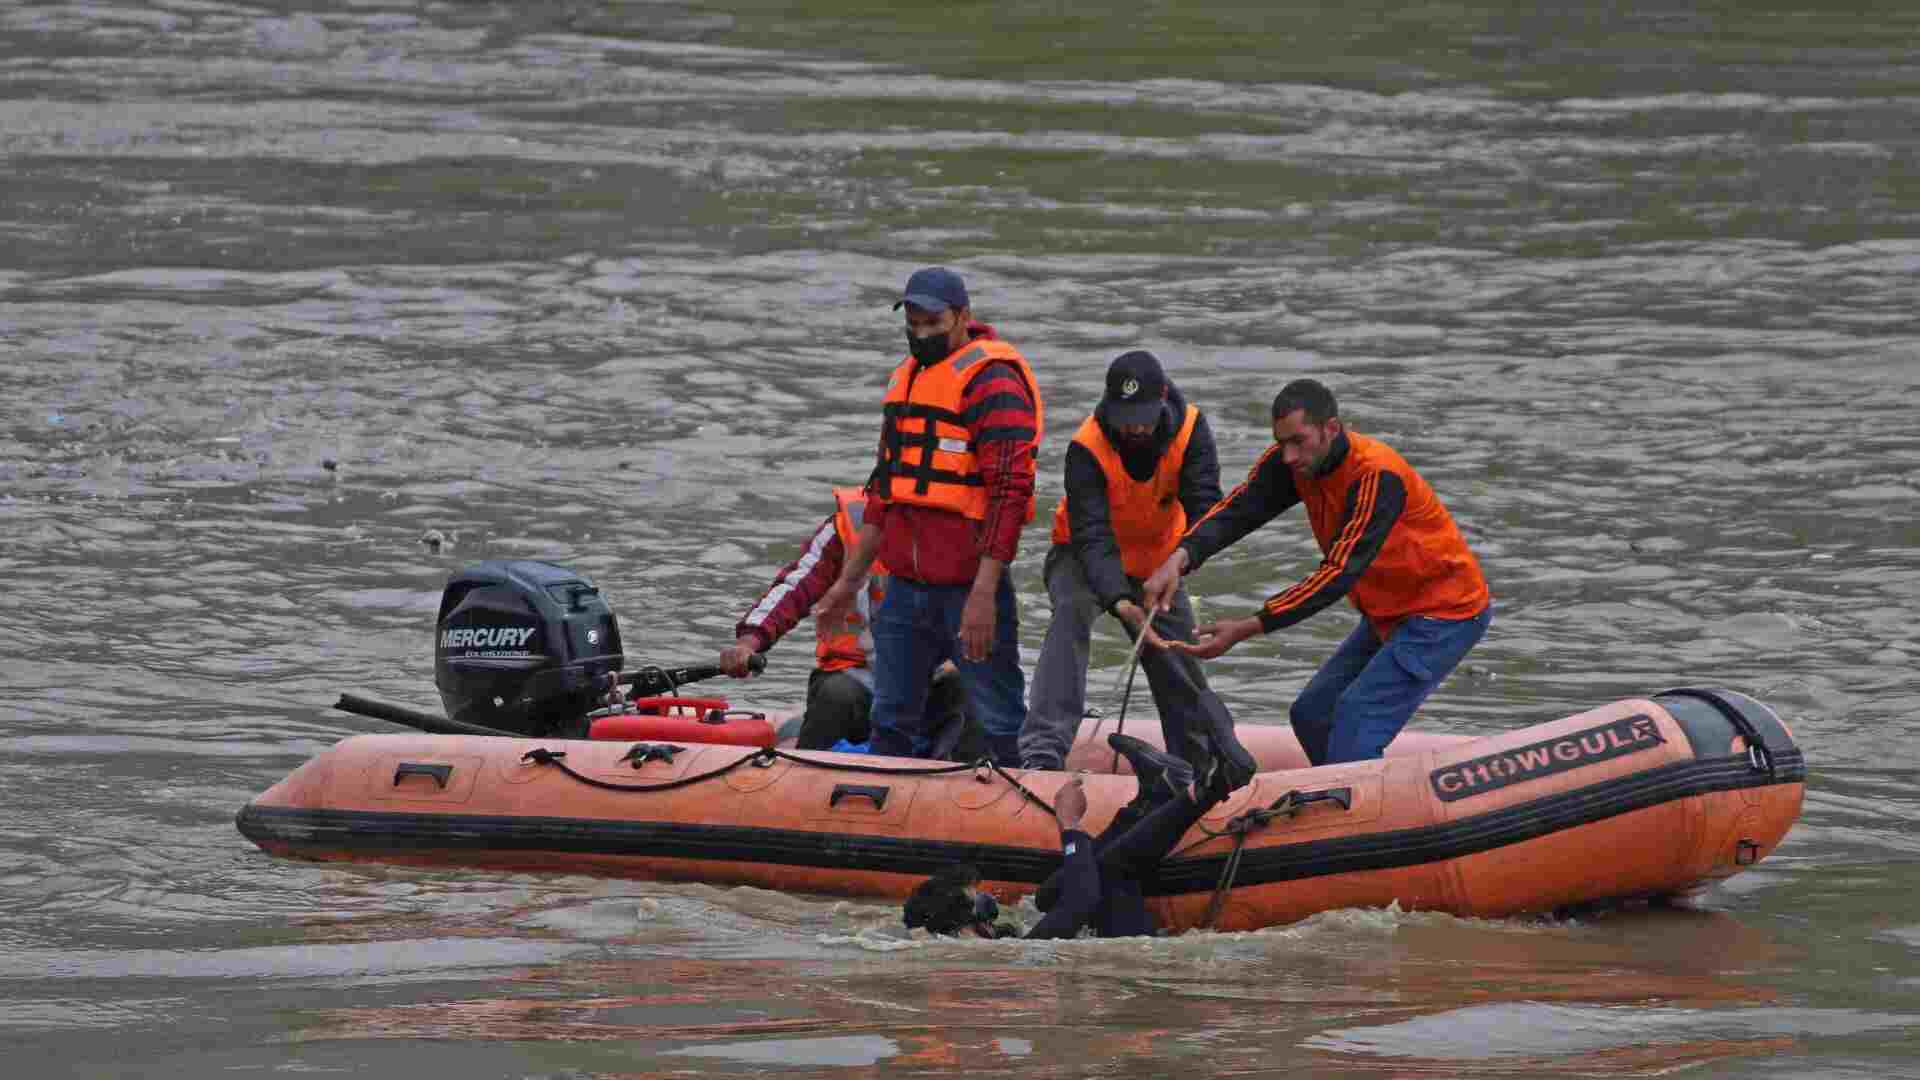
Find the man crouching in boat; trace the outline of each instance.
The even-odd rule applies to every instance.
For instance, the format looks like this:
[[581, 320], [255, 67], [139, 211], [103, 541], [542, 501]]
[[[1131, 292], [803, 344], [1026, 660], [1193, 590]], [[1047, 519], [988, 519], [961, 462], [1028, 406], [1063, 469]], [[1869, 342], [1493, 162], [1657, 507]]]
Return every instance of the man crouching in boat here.
[[[1024, 937], [1030, 940], [1074, 938], [1090, 928], [1098, 938], [1154, 935], [1157, 926], [1144, 903], [1143, 884], [1188, 830], [1227, 793], [1224, 770], [1213, 763], [1208, 777], [1197, 782], [1188, 764], [1127, 735], [1110, 735], [1109, 744], [1128, 757], [1139, 780], [1138, 794], [1096, 839], [1080, 829], [1088, 804], [1080, 778], [1076, 776], [1056, 794], [1054, 808], [1061, 834], [1063, 865], [1037, 890], [1036, 903], [1046, 914]], [[942, 869], [917, 888], [904, 905], [903, 920], [909, 930], [923, 927], [935, 935], [1018, 936], [1014, 927], [1000, 921], [997, 900], [979, 889], [980, 874], [970, 864], [956, 864]]]
[[[856, 596], [852, 612], [837, 626], [816, 620], [816, 666], [809, 676], [805, 710], [798, 730], [797, 749], [830, 750], [842, 743], [861, 745], [869, 741], [874, 679], [869, 621], [889, 581], [885, 567], [876, 561], [866, 587]], [[798, 558], [781, 569], [765, 593], [735, 627], [736, 643], [720, 651], [719, 664], [723, 672], [737, 678], [748, 677], [750, 657], [767, 651], [800, 621], [838, 578], [861, 527], [867, 499], [861, 488], [836, 488], [836, 511], [816, 529]], [[966, 708], [964, 688], [956, 670], [950, 664], [936, 671], [929, 687], [924, 712], [926, 729], [933, 734], [932, 757], [974, 761], [985, 754], [985, 733]]]
[[[1065, 493], [1057, 507], [1044, 576], [1053, 611], [1032, 681], [1030, 708], [1019, 743], [1024, 768], [1059, 770], [1071, 749], [1084, 714], [1090, 638], [1096, 614], [1110, 611], [1132, 635], [1151, 620], [1166, 638], [1185, 638], [1196, 625], [1186, 592], [1176, 585], [1169, 610], [1142, 609], [1136, 601], [1139, 585], [1183, 539], [1188, 520], [1197, 520], [1222, 497], [1215, 442], [1203, 413], [1173, 384], [1152, 352], [1133, 350], [1116, 357], [1107, 371], [1105, 394], [1075, 435], [1065, 454]], [[1200, 770], [1215, 752], [1223, 756], [1240, 784], [1256, 773], [1256, 762], [1235, 737], [1231, 713], [1209, 686], [1198, 659], [1158, 648], [1139, 655], [1159, 713], [1167, 749]]]
[[1292, 727], [1313, 765], [1378, 759], [1424, 700], [1482, 638], [1491, 620], [1491, 595], [1476, 558], [1449, 513], [1429, 485], [1393, 448], [1345, 427], [1332, 392], [1314, 379], [1297, 379], [1283, 387], [1270, 408], [1274, 443], [1253, 466], [1248, 479], [1198, 521], [1142, 587], [1149, 609], [1173, 594], [1183, 575], [1299, 502], [1325, 558], [1307, 578], [1269, 598], [1257, 614], [1198, 627], [1199, 643], [1171, 642], [1170, 648], [1202, 659], [1220, 656], [1242, 640], [1297, 623], [1347, 596], [1363, 618], [1297, 697], [1289, 710]]

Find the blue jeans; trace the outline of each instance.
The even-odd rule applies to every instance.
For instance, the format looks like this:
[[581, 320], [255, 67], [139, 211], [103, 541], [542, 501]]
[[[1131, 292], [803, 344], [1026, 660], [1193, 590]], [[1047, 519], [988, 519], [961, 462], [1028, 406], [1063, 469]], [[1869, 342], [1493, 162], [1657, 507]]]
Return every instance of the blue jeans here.
[[1010, 579], [1003, 574], [995, 596], [996, 618], [993, 649], [983, 663], [963, 658], [957, 634], [970, 585], [926, 585], [897, 576], [890, 578], [884, 597], [872, 617], [874, 692], [871, 714], [871, 753], [911, 757], [931, 757], [933, 736], [924, 717], [925, 701], [933, 673], [945, 660], [954, 660], [964, 686], [967, 705], [986, 732], [988, 751], [997, 763], [1013, 768], [1019, 765], [1017, 738], [1026, 718], [1025, 683], [1018, 652], [1016, 603]]
[[1290, 712], [1291, 725], [1313, 765], [1380, 758], [1423, 701], [1481, 639], [1491, 622], [1491, 605], [1473, 618], [1453, 621], [1414, 615], [1404, 620], [1383, 644], [1365, 618], [1322, 666], [1293, 703]]

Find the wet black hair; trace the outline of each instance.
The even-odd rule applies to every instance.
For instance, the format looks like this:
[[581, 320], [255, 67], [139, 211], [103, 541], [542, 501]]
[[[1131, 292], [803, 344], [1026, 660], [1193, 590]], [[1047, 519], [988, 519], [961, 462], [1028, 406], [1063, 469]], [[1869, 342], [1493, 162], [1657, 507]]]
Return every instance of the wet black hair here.
[[977, 921], [975, 905], [967, 890], [979, 882], [980, 874], [972, 864], [956, 863], [942, 868], [915, 889], [904, 904], [903, 919], [908, 930], [923, 927], [933, 934], [952, 935], [973, 926]]
[[1321, 424], [1339, 415], [1336, 401], [1332, 391], [1323, 384], [1311, 378], [1300, 378], [1286, 384], [1275, 397], [1272, 404], [1272, 419], [1277, 420], [1297, 410], [1304, 410], [1308, 423]]

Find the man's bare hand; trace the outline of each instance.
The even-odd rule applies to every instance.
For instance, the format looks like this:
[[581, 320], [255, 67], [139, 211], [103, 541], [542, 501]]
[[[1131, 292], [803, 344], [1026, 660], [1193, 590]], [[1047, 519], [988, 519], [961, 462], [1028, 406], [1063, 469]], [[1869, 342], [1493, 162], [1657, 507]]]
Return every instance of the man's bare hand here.
[[959, 642], [962, 654], [967, 660], [977, 663], [986, 661], [992, 652], [995, 634], [996, 606], [994, 592], [976, 587], [970, 591], [964, 606], [959, 627]]
[[1146, 613], [1139, 605], [1129, 599], [1123, 599], [1114, 606], [1114, 613], [1138, 635], [1144, 635], [1144, 645], [1164, 649], [1169, 644], [1158, 635]]
[[1080, 775], [1076, 775], [1056, 793], [1054, 806], [1056, 817], [1062, 832], [1079, 829], [1088, 807], [1088, 802]]
[[1177, 547], [1145, 581], [1142, 592], [1145, 609], [1155, 613], [1166, 611], [1170, 608], [1173, 596], [1180, 586], [1181, 578], [1190, 560], [1184, 547]]
[[758, 650], [758, 640], [751, 636], [740, 636], [732, 646], [721, 650], [718, 665], [723, 673], [735, 678], [745, 678], [750, 674], [749, 663]]
[[1169, 649], [1202, 659], [1210, 659], [1222, 655], [1247, 638], [1256, 636], [1263, 631], [1258, 617], [1249, 616], [1244, 618], [1217, 621], [1200, 626], [1196, 629], [1197, 642], [1193, 643], [1176, 641], [1169, 644]]

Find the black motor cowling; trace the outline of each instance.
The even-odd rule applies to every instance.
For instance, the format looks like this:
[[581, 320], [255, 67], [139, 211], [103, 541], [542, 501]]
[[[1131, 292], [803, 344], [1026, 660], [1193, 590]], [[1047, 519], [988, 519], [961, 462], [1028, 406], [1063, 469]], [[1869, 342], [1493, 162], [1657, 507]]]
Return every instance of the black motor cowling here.
[[558, 565], [530, 560], [488, 560], [459, 569], [448, 579], [437, 619], [435, 678], [447, 715], [454, 720], [535, 737], [585, 735], [586, 714], [606, 699], [624, 659], [616, 619], [596, 587], [581, 575]]

